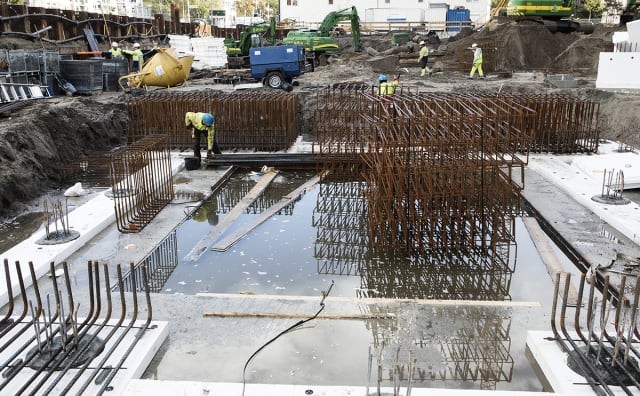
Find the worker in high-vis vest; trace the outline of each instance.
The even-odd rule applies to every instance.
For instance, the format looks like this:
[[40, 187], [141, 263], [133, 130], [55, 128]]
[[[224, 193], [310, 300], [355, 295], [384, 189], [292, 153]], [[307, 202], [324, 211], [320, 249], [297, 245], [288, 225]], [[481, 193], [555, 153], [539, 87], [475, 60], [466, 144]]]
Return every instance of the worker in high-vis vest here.
[[[386, 75], [380, 75], [378, 79], [379, 83], [378, 95], [381, 96], [393, 95], [395, 93], [395, 89], [397, 85], [394, 85], [394, 83], [388, 83]], [[397, 84], [400, 82], [396, 83]]]
[[209, 113], [197, 112], [199, 113], [191, 112], [187, 112], [185, 115], [185, 127], [191, 128], [191, 132], [194, 152], [194, 157], [201, 158], [200, 150], [201, 148], [200, 143], [201, 137], [206, 131], [207, 135], [207, 157], [211, 158], [215, 154], [222, 154], [215, 140], [215, 120], [213, 115]]
[[417, 61], [419, 64], [420, 62], [421, 73], [420, 75], [421, 77], [427, 74], [430, 76], [432, 75], [432, 70], [427, 66], [429, 51], [428, 47], [426, 45], [425, 41], [420, 41], [419, 45], [420, 45], [419, 57]]
[[122, 49], [120, 49], [118, 43], [116, 42], [112, 42], [111, 44], [111, 48], [109, 52], [112, 59], [118, 59], [116, 60], [124, 59], [123, 52], [122, 54]]
[[143, 63], [144, 57], [143, 53], [140, 49], [140, 43], [134, 43], [133, 50], [122, 50], [123, 53], [129, 55], [132, 61], [131, 64], [131, 71], [135, 73], [140, 72]]
[[482, 49], [475, 43], [473, 43], [470, 49], [474, 51], [474, 55], [472, 68], [470, 72], [469, 79], [473, 79], [476, 71], [478, 72], [480, 79], [485, 79], [482, 67], [483, 58]]

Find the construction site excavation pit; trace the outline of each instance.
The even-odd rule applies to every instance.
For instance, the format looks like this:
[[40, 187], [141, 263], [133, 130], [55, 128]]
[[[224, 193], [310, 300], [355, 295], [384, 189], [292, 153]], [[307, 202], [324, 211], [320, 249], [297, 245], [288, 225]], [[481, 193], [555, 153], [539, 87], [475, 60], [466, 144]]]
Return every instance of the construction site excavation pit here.
[[[139, 296], [147, 286], [149, 305], [140, 307], [169, 332], [141, 374], [142, 380], [193, 381], [221, 384], [279, 384], [312, 386], [360, 386], [384, 395], [384, 387], [468, 389], [539, 392], [551, 390], [537, 374], [539, 361], [530, 355], [530, 333], [540, 331], [534, 342], [550, 340], [550, 311], [554, 311], [554, 283], [538, 244], [549, 237], [531, 227], [545, 219], [556, 228], [578, 224], [582, 233], [593, 216], [567, 200], [559, 185], [567, 185], [588, 198], [604, 189], [602, 185], [581, 187], [592, 180], [564, 164], [579, 162], [553, 153], [551, 149], [569, 148], [583, 154], [597, 151], [594, 129], [586, 129], [586, 139], [565, 138], [558, 145], [524, 157], [516, 150], [526, 142], [500, 140], [517, 134], [488, 135], [488, 125], [504, 127], [501, 116], [489, 120], [480, 112], [461, 119], [472, 133], [460, 140], [455, 128], [448, 129], [453, 139], [434, 139], [430, 129], [413, 130], [414, 126], [454, 120], [422, 114], [429, 123], [417, 124], [408, 115], [411, 106], [392, 108], [365, 93], [329, 94], [322, 103], [355, 103], [369, 116], [361, 118], [346, 106], [331, 123], [316, 120], [314, 147], [320, 150], [317, 170], [304, 170], [268, 165], [235, 169], [233, 148], [193, 171], [179, 167], [191, 152], [164, 149], [167, 135], [140, 136], [147, 144], [122, 153], [122, 163], [135, 166], [138, 157], [165, 164], [162, 175], [149, 171], [132, 196], [142, 197], [148, 189], [159, 193], [157, 203], [167, 204], [142, 222], [104, 217], [102, 231], [88, 238], [85, 219], [71, 226], [87, 239], [76, 251], [65, 257], [76, 300], [86, 305], [86, 288], [97, 271], [87, 271], [87, 263], [104, 266], [113, 292]], [[144, 216], [143, 206], [125, 206], [127, 196], [100, 194], [99, 204], [82, 213], [107, 212], [107, 208], [138, 210]], [[415, 96], [430, 110], [443, 99], [459, 104], [465, 97]], [[565, 266], [563, 270], [579, 276], [586, 268], [574, 268], [558, 247], [551, 248]], [[263, 147], [244, 157], [276, 158], [288, 156]], [[39, 287], [42, 295], [50, 293], [49, 279], [39, 272]], [[111, 176], [114, 191], [135, 191], [127, 186]], [[265, 134], [248, 127], [247, 138], [261, 138]], [[189, 139], [178, 122], [176, 137]], [[89, 205], [73, 202], [75, 214]], [[612, 213], [632, 204], [605, 208]], [[173, 104], [174, 96], [155, 98]], [[20, 256], [29, 261], [33, 250]], [[228, 167], [214, 165], [228, 159]], [[549, 182], [555, 173], [561, 182]], [[287, 135], [283, 145], [295, 138]]]
[[[553, 288], [551, 280], [520, 218], [515, 221], [514, 240], [494, 257], [455, 252], [433, 252], [421, 257], [375, 254], [367, 235], [366, 203], [360, 191], [367, 186], [361, 181], [311, 181], [318, 173], [312, 170], [240, 169], [201, 203], [189, 204], [188, 196], [178, 195], [173, 203], [188, 203], [176, 216], [183, 218], [145, 258], [153, 304], [154, 318], [180, 322], [176, 331], [205, 331], [202, 341], [195, 335], [187, 344], [173, 339], [151, 364], [142, 378], [200, 380], [205, 365], [208, 379], [215, 382], [242, 382], [241, 365], [267, 337], [306, 317], [313, 317], [323, 301], [327, 310], [311, 324], [312, 335], [297, 330], [272, 345], [255, 359], [246, 375], [251, 383], [298, 383], [303, 380], [317, 385], [394, 386], [411, 364], [424, 373], [416, 374], [412, 387], [475, 388], [482, 385], [502, 390], [539, 391], [543, 389], [526, 355], [526, 334], [529, 329], [546, 329]], [[112, 227], [104, 231], [68, 260], [73, 281], [80, 285], [86, 283], [86, 260], [109, 263], [122, 262], [129, 252], [148, 249], [135, 234], [122, 234]], [[262, 194], [238, 214], [234, 209], [269, 174], [276, 173]], [[441, 347], [476, 351], [465, 358], [446, 351], [448, 362], [440, 360]], [[201, 169], [176, 178], [178, 182], [220, 171]], [[275, 214], [266, 212], [284, 197], [296, 197]], [[206, 356], [222, 354], [234, 350], [228, 358], [204, 360]], [[491, 374], [480, 375], [481, 364], [493, 364]], [[236, 329], [219, 333], [222, 321]], [[495, 348], [493, 355], [479, 358], [487, 347]], [[417, 308], [407, 308], [402, 301], [417, 301]], [[207, 237], [211, 240], [204, 251], [197, 249]], [[225, 226], [224, 233], [211, 232], [219, 226]], [[376, 300], [376, 307], [359, 301]], [[423, 346], [415, 346], [414, 340], [422, 339]], [[267, 317], [268, 324], [253, 322]], [[276, 302], [279, 308], [274, 312], [269, 307]], [[305, 186], [299, 196], [291, 193]], [[123, 287], [129, 291], [126, 273]], [[214, 297], [217, 304], [204, 303]], [[194, 351], [187, 359], [179, 356]], [[386, 368], [381, 374], [375, 366]], [[209, 186], [216, 179], [209, 176]], [[326, 300], [321, 296], [329, 290]]]

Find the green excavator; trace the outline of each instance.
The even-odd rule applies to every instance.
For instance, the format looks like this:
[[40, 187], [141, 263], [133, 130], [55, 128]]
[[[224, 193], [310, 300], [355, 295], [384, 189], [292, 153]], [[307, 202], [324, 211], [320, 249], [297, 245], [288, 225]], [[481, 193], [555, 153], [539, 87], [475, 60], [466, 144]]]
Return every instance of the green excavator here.
[[293, 44], [304, 45], [308, 55], [317, 58], [328, 53], [339, 50], [339, 46], [331, 36], [331, 31], [342, 21], [350, 21], [351, 25], [351, 33], [353, 40], [354, 51], [359, 51], [361, 46], [360, 39], [360, 23], [356, 7], [352, 7], [330, 12], [324, 19], [318, 29], [303, 29], [290, 31], [283, 40], [283, 44]]
[[581, 23], [571, 18], [574, 12], [573, 0], [508, 0], [507, 11], [507, 16], [518, 17], [527, 20], [535, 21], [544, 24], [551, 32], [564, 32], [562, 33], [575, 32], [592, 33], [594, 28], [593, 23]]
[[239, 40], [232, 38], [225, 38], [224, 43], [226, 48], [228, 68], [244, 68], [249, 67], [249, 54], [251, 47], [263, 47], [263, 36], [266, 36], [266, 42], [272, 46], [276, 44], [276, 19], [272, 17], [269, 24], [265, 23], [258, 23], [247, 25], [242, 32]]

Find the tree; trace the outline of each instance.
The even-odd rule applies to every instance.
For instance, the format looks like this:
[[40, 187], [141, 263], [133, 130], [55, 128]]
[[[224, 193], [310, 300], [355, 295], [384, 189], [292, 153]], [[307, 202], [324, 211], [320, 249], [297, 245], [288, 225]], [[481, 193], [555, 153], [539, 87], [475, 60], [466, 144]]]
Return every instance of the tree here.
[[582, 5], [582, 6], [589, 14], [589, 20], [591, 20], [591, 16], [594, 15], [600, 14], [603, 10], [603, 4], [601, 0], [583, 0]]
[[265, 19], [271, 16], [277, 15], [279, 12], [279, 0], [237, 0], [235, 4], [236, 12], [238, 16], [253, 16], [255, 11], [257, 10], [257, 14]]

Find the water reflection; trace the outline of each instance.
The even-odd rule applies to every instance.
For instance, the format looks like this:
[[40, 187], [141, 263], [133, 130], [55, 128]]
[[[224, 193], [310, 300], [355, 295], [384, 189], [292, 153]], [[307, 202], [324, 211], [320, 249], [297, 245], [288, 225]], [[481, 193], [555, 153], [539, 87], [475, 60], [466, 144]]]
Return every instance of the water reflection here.
[[514, 360], [510, 353], [511, 343], [510, 333], [512, 312], [509, 308], [446, 305], [448, 306], [426, 306], [404, 312], [398, 312], [397, 321], [366, 320], [366, 325], [373, 335], [373, 341], [369, 353], [369, 386], [377, 388], [387, 385], [409, 387], [413, 386], [447, 388], [447, 382], [456, 381], [456, 388], [477, 388], [489, 390], [495, 390], [499, 381], [512, 382], [514, 367]]
[[5, 252], [17, 245], [24, 240], [28, 238], [41, 227], [43, 227], [43, 212], [32, 212], [18, 217], [0, 225], [0, 252]]
[[[495, 238], [488, 244], [481, 239], [474, 245], [465, 244], [431, 245], [424, 249], [400, 249], [397, 244], [383, 249], [373, 243], [381, 244], [380, 236], [373, 240], [365, 182], [325, 180], [251, 232], [227, 251], [207, 251], [196, 263], [180, 262], [180, 251], [189, 251], [201, 237], [218, 224], [252, 188], [260, 176], [254, 172], [245, 172], [234, 177], [193, 212], [192, 217], [176, 230], [173, 242], [163, 242], [158, 249], [170, 251], [152, 253], [149, 257], [161, 257], [162, 265], [146, 262], [153, 267], [163, 268], [157, 279], [168, 280], [164, 288], [154, 287], [156, 291], [175, 293], [220, 292], [301, 295], [317, 295], [322, 286], [333, 279], [336, 283], [335, 295], [346, 296], [420, 299], [497, 300], [510, 299], [510, 287], [516, 259], [516, 243], [511, 221], [485, 221], [481, 235], [508, 235], [508, 238]], [[286, 172], [277, 177], [258, 200], [246, 210], [220, 238], [228, 234], [242, 234], [253, 220], [311, 177], [314, 172]], [[459, 232], [460, 227], [440, 227], [438, 240], [460, 241], [460, 235], [445, 235]], [[501, 228], [495, 234], [491, 228], [495, 223]]]
[[[500, 300], [509, 299], [511, 277], [515, 269], [515, 255], [510, 254], [516, 245], [512, 222], [507, 221], [493, 222], [486, 221], [482, 233], [493, 235], [492, 225], [497, 224], [502, 229], [494, 233], [512, 235], [493, 242], [489, 245], [460, 243], [460, 228], [473, 229], [467, 225], [455, 224], [451, 227], [439, 226], [438, 243], [431, 243], [422, 250], [413, 249], [400, 249], [396, 243], [384, 248], [374, 248], [371, 241], [372, 230], [368, 227], [367, 200], [362, 192], [364, 186], [358, 182], [335, 182], [321, 184], [312, 223], [317, 231], [314, 253], [318, 261], [317, 270], [319, 274], [360, 276], [361, 284], [357, 292], [358, 296], [394, 298]], [[457, 249], [452, 248], [452, 244], [442, 244], [442, 240], [455, 241]], [[376, 238], [376, 243], [381, 244], [381, 238]], [[472, 241], [478, 235], [470, 235]]]

